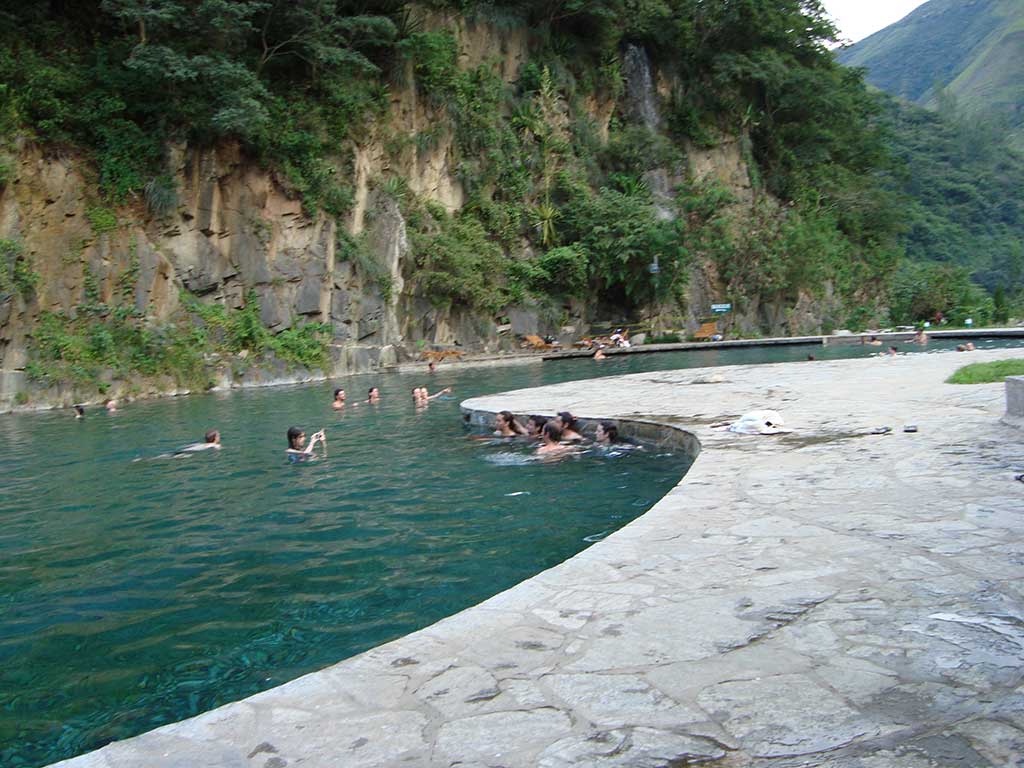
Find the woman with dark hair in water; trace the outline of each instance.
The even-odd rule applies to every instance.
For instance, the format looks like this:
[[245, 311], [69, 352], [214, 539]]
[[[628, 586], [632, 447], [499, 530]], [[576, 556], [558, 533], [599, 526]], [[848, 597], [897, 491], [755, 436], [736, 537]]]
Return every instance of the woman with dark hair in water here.
[[610, 421], [602, 421], [597, 426], [595, 439], [597, 443], [609, 445], [619, 442], [618, 427]]
[[288, 460], [293, 463], [303, 462], [316, 457], [314, 452], [315, 446], [319, 443], [326, 449], [326, 440], [324, 431], [320, 430], [312, 435], [308, 444], [304, 448], [305, 434], [301, 428], [292, 426], [287, 430], [288, 447], [286, 453]]
[[559, 428], [561, 432], [561, 440], [568, 442], [578, 442], [584, 439], [583, 435], [576, 431], [577, 421], [570, 412], [559, 412], [553, 421]]
[[526, 428], [526, 435], [533, 438], [541, 439], [544, 426], [548, 421], [547, 417], [536, 415], [532, 415], [527, 419]]
[[497, 414], [495, 418], [495, 428], [493, 435], [503, 437], [516, 437], [527, 434], [525, 428], [518, 422], [510, 411], [505, 410]]

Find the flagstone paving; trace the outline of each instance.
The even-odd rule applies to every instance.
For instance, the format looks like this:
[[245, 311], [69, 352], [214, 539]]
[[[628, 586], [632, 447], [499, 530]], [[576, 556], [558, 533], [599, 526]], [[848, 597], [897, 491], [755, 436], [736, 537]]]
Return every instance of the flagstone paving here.
[[[651, 768], [687, 765], [870, 768], [1024, 766], [1024, 482], [1024, 430], [999, 422], [1006, 404], [1003, 385], [955, 387], [942, 382], [960, 364], [1024, 355], [1002, 351], [659, 372], [562, 384], [466, 402], [471, 412], [551, 413], [566, 409], [583, 416], [654, 421], [689, 430], [703, 448], [688, 476], [646, 515], [575, 557], [496, 597], [426, 629], [262, 694], [60, 764], [67, 768], [455, 766]], [[794, 433], [768, 437], [739, 436], [711, 426], [759, 407], [779, 410]], [[609, 478], [593, 477], [595, 495]], [[889, 434], [865, 434], [877, 427], [892, 427]]]

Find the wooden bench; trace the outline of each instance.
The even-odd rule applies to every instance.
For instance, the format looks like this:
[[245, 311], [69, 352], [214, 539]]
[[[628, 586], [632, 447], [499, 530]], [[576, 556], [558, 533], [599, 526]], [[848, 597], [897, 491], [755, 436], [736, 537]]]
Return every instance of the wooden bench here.
[[526, 335], [522, 338], [524, 339], [522, 347], [537, 350], [549, 350], [557, 348], [557, 345], [549, 343], [537, 335]]
[[464, 354], [461, 350], [441, 350], [439, 351], [427, 350], [421, 353], [420, 359], [425, 361], [436, 362], [442, 362], [448, 358], [452, 358], [460, 361]]
[[695, 340], [702, 341], [711, 340], [714, 336], [719, 334], [716, 318], [711, 320], [703, 321], [698, 330], [693, 337]]

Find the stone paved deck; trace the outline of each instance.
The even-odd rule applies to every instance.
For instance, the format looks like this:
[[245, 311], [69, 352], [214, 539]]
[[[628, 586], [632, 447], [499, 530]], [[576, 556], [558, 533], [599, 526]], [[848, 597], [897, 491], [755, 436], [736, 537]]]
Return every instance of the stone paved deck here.
[[[649, 373], [558, 385], [467, 402], [471, 409], [551, 412], [565, 409], [591, 416], [650, 417], [691, 429], [704, 448], [686, 479], [643, 517], [562, 565], [436, 625], [271, 691], [61, 764], [67, 768], [242, 766], [255, 768], [388, 766], [645, 767], [694, 765], [853, 768], [1024, 766], [1024, 485], [1013, 477], [1024, 470], [1024, 431], [1003, 424], [1004, 385], [954, 387], [941, 381], [960, 364], [1024, 354], [1001, 351]], [[710, 430], [713, 422], [761, 406], [781, 410], [796, 433], [777, 437], [743, 437]], [[879, 425], [895, 428], [889, 435], [861, 435]], [[918, 433], [902, 433], [905, 423], [917, 424]]]

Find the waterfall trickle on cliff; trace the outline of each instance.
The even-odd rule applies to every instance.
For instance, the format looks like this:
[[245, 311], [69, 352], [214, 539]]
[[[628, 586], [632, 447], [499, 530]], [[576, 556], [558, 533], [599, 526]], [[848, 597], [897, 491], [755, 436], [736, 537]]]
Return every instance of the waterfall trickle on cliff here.
[[[657, 133], [660, 122], [656, 92], [649, 57], [643, 48], [633, 44], [625, 46], [622, 64], [622, 71], [625, 84], [626, 113], [630, 120], [642, 125], [653, 134]], [[670, 220], [676, 217], [672, 209], [672, 191], [667, 168], [655, 168], [644, 173], [643, 178], [652, 193], [658, 218], [664, 220]]]
[[625, 47], [622, 65], [622, 71], [625, 83], [625, 93], [628, 115], [632, 120], [645, 126], [649, 131], [656, 132], [660, 121], [649, 57], [644, 49], [634, 44], [630, 44]]

